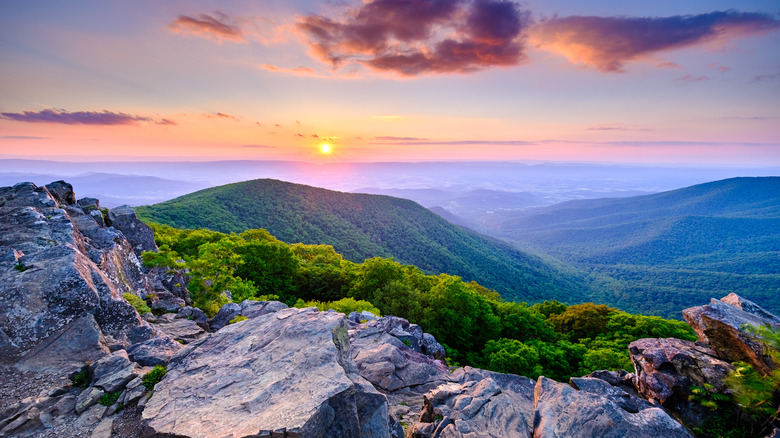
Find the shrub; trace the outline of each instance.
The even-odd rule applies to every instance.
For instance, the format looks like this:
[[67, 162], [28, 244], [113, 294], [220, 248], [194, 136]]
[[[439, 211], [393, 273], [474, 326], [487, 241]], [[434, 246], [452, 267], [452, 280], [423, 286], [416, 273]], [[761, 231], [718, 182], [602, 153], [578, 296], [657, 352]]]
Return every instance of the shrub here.
[[242, 315], [239, 315], [229, 321], [229, 324], [231, 324], [246, 320], [248, 318]]
[[123, 296], [126, 301], [130, 304], [137, 310], [139, 314], [150, 313], [152, 309], [147, 305], [145, 301], [139, 297], [133, 294], [129, 293], [124, 293]]
[[120, 397], [120, 393], [118, 392], [114, 392], [116, 393], [107, 393], [102, 396], [98, 401], [101, 405], [106, 406], [111, 406], [115, 404], [119, 398]]
[[143, 384], [148, 391], [154, 389], [155, 385], [160, 382], [167, 372], [167, 367], [160, 365], [156, 365], [153, 370], [147, 373], [142, 379]]
[[14, 265], [14, 269], [20, 272], [23, 272], [25, 271], [30, 268], [26, 266], [23, 263], [19, 262]]
[[89, 369], [89, 365], [84, 365], [79, 371], [71, 376], [72, 386], [75, 387], [84, 387], [84, 388], [88, 386], [90, 382]]

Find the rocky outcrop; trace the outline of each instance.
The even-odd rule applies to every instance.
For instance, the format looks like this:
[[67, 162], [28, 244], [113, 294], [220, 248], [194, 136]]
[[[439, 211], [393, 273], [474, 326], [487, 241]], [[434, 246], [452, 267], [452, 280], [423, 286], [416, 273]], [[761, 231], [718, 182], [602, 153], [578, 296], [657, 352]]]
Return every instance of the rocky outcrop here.
[[769, 374], [776, 366], [767, 352], [763, 343], [759, 341], [756, 335], [745, 330], [745, 326], [780, 325], [778, 318], [754, 303], [733, 294], [724, 298], [725, 301], [714, 299], [708, 305], [690, 308], [683, 311], [683, 315], [686, 321], [696, 332], [701, 342], [710, 346], [718, 356], [729, 362], [740, 361], [746, 362], [765, 374]]
[[154, 240], [154, 233], [150, 227], [138, 219], [133, 208], [127, 205], [123, 205], [110, 210], [106, 218], [107, 224], [122, 232], [125, 237], [132, 243], [134, 250], [139, 257], [143, 251], [157, 251], [157, 247]]
[[[154, 336], [154, 331], [121, 296], [122, 292], [143, 293], [146, 279], [130, 246], [120, 233], [104, 228], [102, 234], [96, 222], [75, 204], [62, 206], [63, 202], [71, 202], [74, 196], [67, 192], [69, 185], [56, 184], [57, 198], [45, 187], [38, 187], [31, 183], [24, 183], [0, 189], [0, 254], [6, 254], [0, 265], [0, 323], [0, 361], [34, 369], [80, 366], [87, 360], [95, 360], [108, 352], [107, 348], [125, 347]], [[98, 235], [105, 236], [108, 241], [97, 239]]]
[[285, 309], [227, 326], [209, 337], [187, 347], [172, 359], [167, 374], [144, 409], [143, 418], [151, 433], [191, 437], [232, 436], [337, 437], [388, 436], [387, 400], [357, 374], [357, 368], [350, 355], [346, 321], [341, 314], [310, 309]]

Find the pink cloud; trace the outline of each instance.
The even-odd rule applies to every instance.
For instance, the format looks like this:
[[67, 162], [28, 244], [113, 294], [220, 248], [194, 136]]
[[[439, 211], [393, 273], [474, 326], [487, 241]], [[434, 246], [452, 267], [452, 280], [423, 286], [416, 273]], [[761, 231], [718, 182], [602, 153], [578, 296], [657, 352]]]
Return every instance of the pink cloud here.
[[244, 32], [239, 28], [234, 19], [223, 13], [216, 11], [213, 16], [208, 14], [200, 14], [196, 16], [191, 16], [181, 15], [169, 25], [169, 29], [176, 33], [188, 34], [210, 38], [219, 42], [226, 40], [236, 42], [246, 42]]

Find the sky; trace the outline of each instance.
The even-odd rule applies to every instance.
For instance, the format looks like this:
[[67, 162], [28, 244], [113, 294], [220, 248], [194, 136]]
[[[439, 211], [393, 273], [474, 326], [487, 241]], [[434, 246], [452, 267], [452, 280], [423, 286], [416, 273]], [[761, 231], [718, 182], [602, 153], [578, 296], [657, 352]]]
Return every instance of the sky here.
[[98, 1], [0, 1], [0, 158], [78, 160], [284, 160], [316, 162], [431, 161], [568, 161], [753, 166], [780, 166], [780, 4], [776, 0], [540, 1], [468, 0], [412, 0]]

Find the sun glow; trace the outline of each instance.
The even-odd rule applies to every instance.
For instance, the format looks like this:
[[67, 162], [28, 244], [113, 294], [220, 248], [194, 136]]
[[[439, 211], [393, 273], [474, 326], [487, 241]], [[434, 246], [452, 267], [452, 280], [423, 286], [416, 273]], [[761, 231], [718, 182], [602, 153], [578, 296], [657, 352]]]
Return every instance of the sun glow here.
[[321, 144], [319, 147], [320, 152], [325, 155], [328, 155], [332, 153], [333, 151], [333, 149], [331, 145], [329, 144]]

